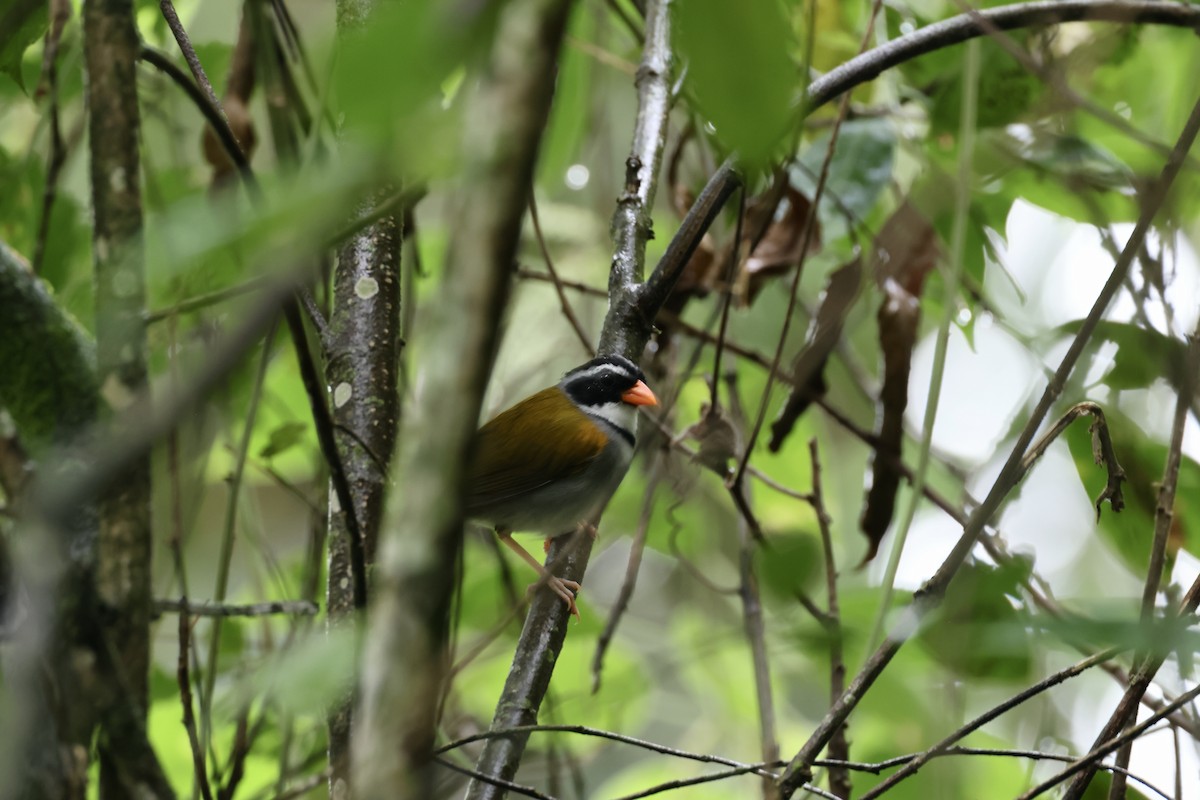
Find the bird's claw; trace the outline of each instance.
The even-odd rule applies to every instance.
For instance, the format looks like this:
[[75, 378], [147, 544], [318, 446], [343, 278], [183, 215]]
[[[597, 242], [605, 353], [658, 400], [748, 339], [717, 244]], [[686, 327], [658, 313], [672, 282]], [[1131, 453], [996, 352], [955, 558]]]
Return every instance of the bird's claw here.
[[545, 580], [536, 582], [528, 587], [530, 592], [540, 585], [544, 585], [561, 598], [567, 605], [571, 614], [578, 620], [582, 620], [574, 599], [582, 587], [578, 582], [553, 576], [547, 576]]

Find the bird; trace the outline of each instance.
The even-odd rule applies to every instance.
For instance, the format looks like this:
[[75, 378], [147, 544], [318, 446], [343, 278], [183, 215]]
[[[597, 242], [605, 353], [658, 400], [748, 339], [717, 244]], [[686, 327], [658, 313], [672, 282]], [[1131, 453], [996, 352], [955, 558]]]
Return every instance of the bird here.
[[546, 551], [552, 538], [583, 528], [595, 537], [593, 521], [613, 494], [630, 466], [636, 443], [635, 432], [638, 406], [656, 406], [658, 402], [637, 365], [619, 354], [603, 354], [565, 373], [559, 383], [525, 398], [487, 422], [477, 431], [469, 464], [466, 509], [467, 517], [493, 527], [501, 542], [532, 566], [548, 587], [564, 600], [572, 614], [579, 618], [575, 597], [581, 585], [549, 574], [534, 556], [512, 538], [513, 532], [542, 533], [546, 538]]

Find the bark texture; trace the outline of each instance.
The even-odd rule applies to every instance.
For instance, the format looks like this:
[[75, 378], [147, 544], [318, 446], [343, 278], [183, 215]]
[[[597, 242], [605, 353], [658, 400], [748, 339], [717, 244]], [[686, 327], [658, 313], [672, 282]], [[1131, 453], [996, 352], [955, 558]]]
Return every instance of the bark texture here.
[[[82, 10], [92, 197], [97, 379], [116, 425], [131, 424], [118, 414], [146, 395], [145, 274], [143, 257], [139, 143], [140, 128], [136, 76], [139, 43], [132, 0], [86, 0]], [[109, 642], [115, 651], [117, 675], [109, 676], [123, 686], [123, 701], [135, 704], [132, 713], [144, 725], [148, 683], [151, 545], [149, 455], [132, 462], [101, 501], [95, 584]], [[100, 740], [101, 798], [129, 797], [132, 787], [122, 775], [114, 749], [129, 749], [131, 742], [122, 741], [124, 726], [106, 725]]]
[[[372, 565], [384, 509], [388, 463], [394, 447], [399, 416], [397, 376], [402, 345], [400, 331], [400, 227], [395, 217], [389, 216], [358, 233], [339, 250], [329, 334], [329, 360], [326, 372], [333, 402], [333, 418], [338, 431], [338, 445], [355, 502], [354, 512], [361, 531], [367, 567]], [[336, 494], [331, 488], [327, 595], [327, 612], [330, 629], [356, 623], [349, 537], [344, 510], [337, 504]], [[350, 748], [352, 693], [339, 702], [328, 716], [331, 797], [350, 797]], [[370, 213], [372, 201], [364, 202], [358, 212]]]

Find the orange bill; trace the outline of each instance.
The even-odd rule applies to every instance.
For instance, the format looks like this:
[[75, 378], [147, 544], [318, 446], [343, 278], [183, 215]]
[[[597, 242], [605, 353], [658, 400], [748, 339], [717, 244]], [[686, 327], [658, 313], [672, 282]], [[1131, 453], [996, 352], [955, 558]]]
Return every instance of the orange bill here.
[[622, 395], [622, 399], [625, 403], [636, 406], [645, 405], [653, 406], [658, 404], [657, 398], [647, 385], [643, 381], [639, 380], [634, 386], [627, 390]]

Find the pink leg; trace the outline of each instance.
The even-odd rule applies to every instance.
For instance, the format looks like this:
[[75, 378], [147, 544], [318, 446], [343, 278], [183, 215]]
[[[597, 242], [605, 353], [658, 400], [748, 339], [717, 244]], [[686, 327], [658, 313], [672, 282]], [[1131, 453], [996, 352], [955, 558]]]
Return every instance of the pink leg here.
[[548, 573], [540, 562], [535, 558], [521, 545], [512, 538], [511, 531], [504, 529], [497, 529], [497, 534], [500, 538], [501, 542], [528, 563], [544, 580], [547, 587], [564, 600], [573, 615], [579, 620], [580, 615], [575, 602], [575, 596], [580, 590], [580, 584], [574, 581], [559, 578]]

